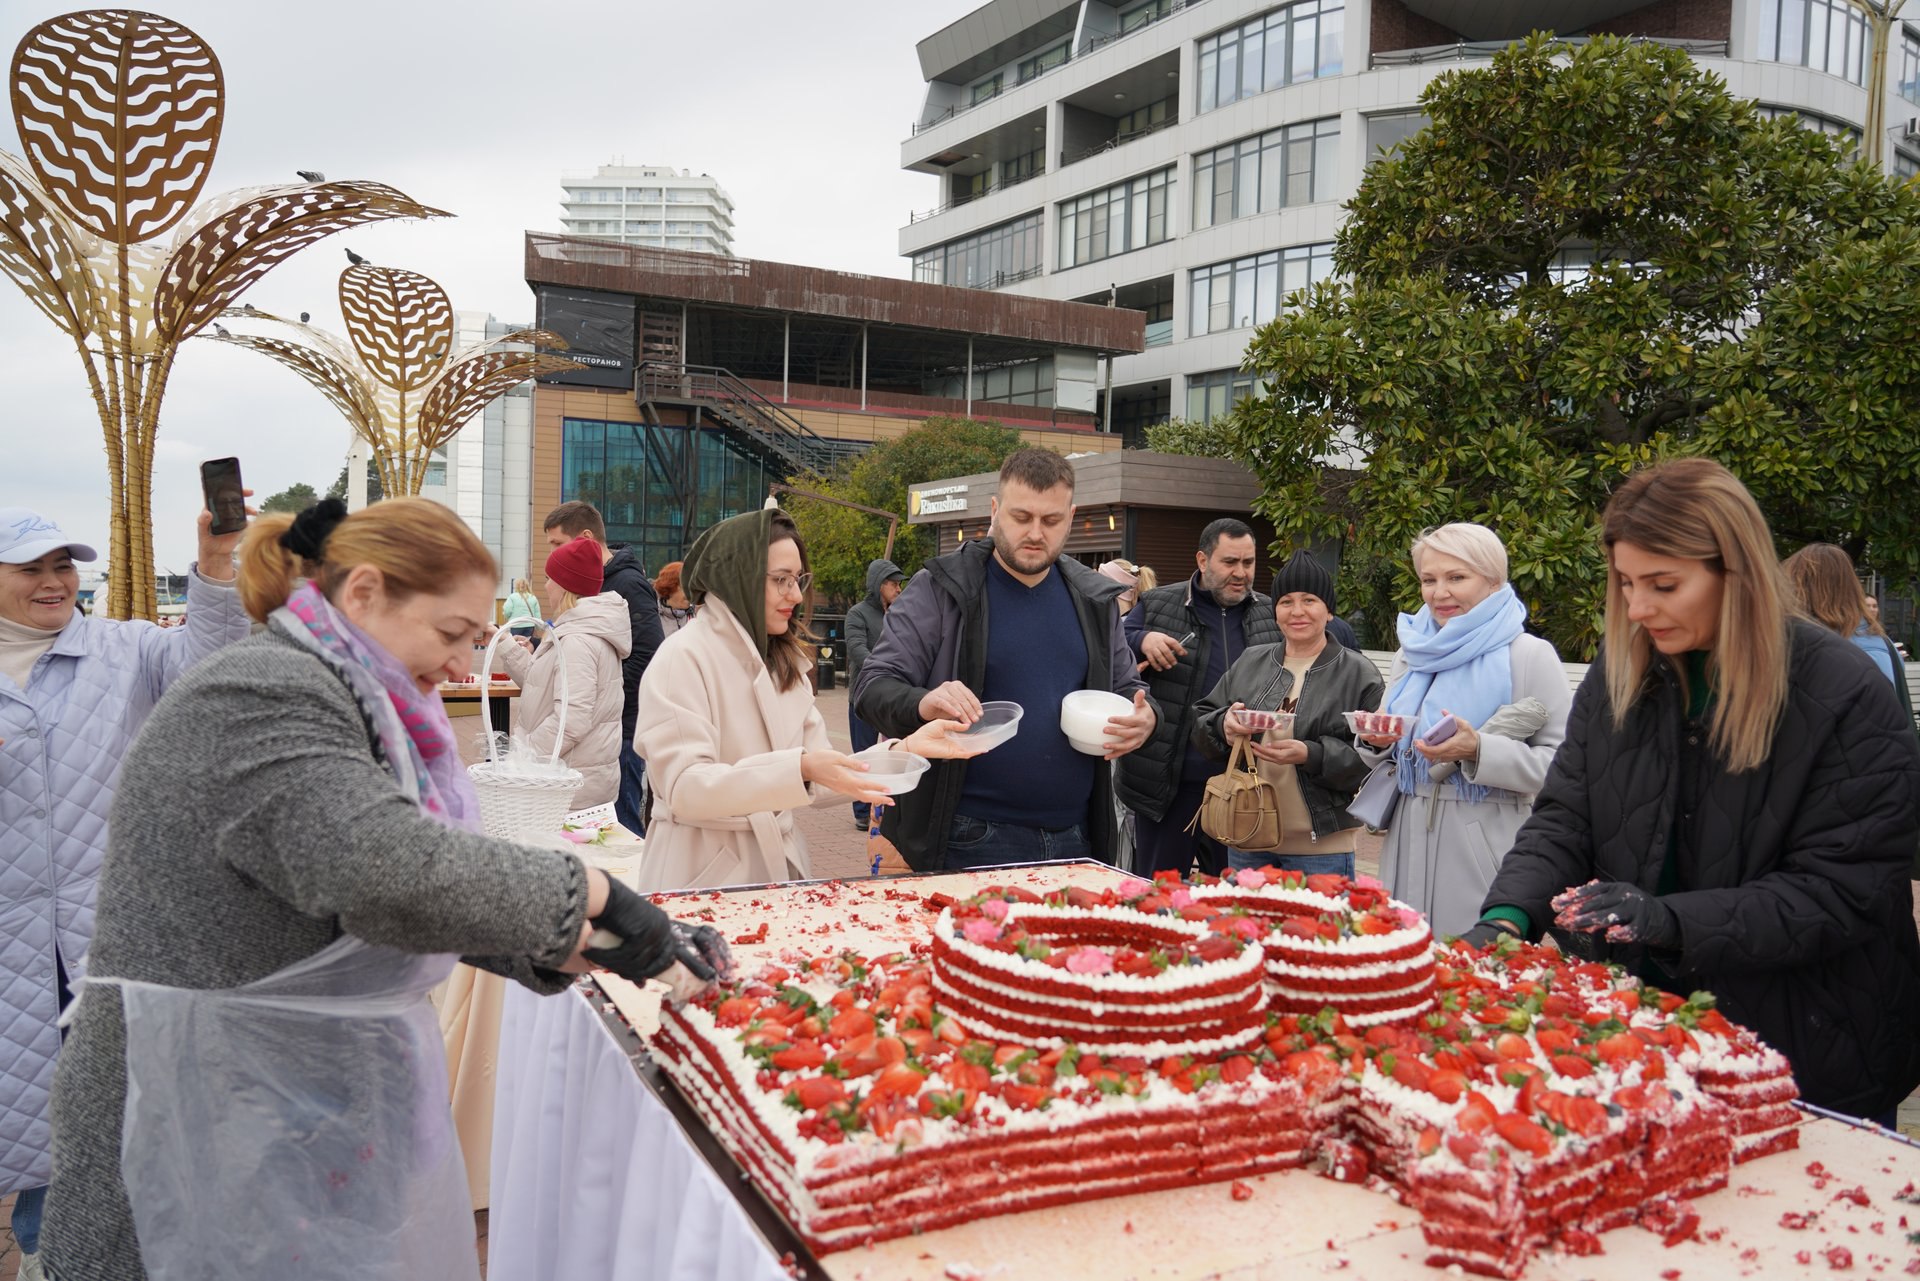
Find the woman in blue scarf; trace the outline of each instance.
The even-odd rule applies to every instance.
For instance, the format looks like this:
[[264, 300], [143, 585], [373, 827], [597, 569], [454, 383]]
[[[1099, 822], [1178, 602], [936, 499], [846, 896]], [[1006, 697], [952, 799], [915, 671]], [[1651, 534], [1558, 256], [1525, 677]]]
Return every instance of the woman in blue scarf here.
[[[1436, 936], [1459, 934], [1475, 924], [1484, 895], [1531, 807], [1565, 732], [1572, 693], [1553, 645], [1522, 630], [1527, 610], [1507, 582], [1507, 552], [1491, 529], [1472, 523], [1453, 523], [1425, 533], [1411, 547], [1424, 605], [1418, 613], [1399, 616], [1400, 653], [1395, 658], [1381, 710], [1407, 718], [1401, 737], [1362, 737], [1361, 753], [1368, 761], [1395, 760], [1401, 797], [1382, 848], [1381, 873], [1392, 895], [1428, 915]], [[1496, 711], [1531, 697], [1548, 709], [1545, 724], [1523, 739], [1479, 730]], [[1450, 713], [1459, 728], [1442, 742], [1429, 743], [1424, 736]], [[1439, 782], [1431, 777], [1433, 765], [1458, 762]]]

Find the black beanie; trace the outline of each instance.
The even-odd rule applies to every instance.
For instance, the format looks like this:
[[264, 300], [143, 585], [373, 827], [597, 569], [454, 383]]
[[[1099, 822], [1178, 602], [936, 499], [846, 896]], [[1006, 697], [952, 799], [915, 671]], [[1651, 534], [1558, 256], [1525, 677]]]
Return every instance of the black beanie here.
[[1276, 603], [1281, 597], [1296, 592], [1307, 592], [1319, 598], [1326, 606], [1330, 614], [1335, 611], [1335, 586], [1333, 576], [1303, 549], [1294, 553], [1274, 575], [1271, 586], [1271, 596]]

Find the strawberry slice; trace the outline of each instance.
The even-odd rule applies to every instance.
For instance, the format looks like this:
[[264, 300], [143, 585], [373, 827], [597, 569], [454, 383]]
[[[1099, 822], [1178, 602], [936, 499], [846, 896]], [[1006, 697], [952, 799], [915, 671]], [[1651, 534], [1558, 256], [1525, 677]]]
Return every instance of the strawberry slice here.
[[1552, 1134], [1543, 1127], [1526, 1117], [1515, 1113], [1505, 1113], [1497, 1115], [1494, 1121], [1494, 1128], [1501, 1138], [1517, 1149], [1538, 1157], [1546, 1156], [1552, 1151], [1554, 1144]]
[[843, 1083], [836, 1078], [825, 1076], [802, 1078], [790, 1087], [803, 1111], [814, 1112], [847, 1099], [847, 1092]]
[[865, 1010], [850, 1007], [833, 1016], [827, 1025], [828, 1034], [836, 1040], [841, 1041], [876, 1030], [876, 1022], [872, 1014]]
[[771, 1057], [772, 1066], [783, 1071], [819, 1067], [827, 1062], [827, 1051], [816, 1041], [809, 1040], [796, 1043], [788, 1048], [774, 1052]]

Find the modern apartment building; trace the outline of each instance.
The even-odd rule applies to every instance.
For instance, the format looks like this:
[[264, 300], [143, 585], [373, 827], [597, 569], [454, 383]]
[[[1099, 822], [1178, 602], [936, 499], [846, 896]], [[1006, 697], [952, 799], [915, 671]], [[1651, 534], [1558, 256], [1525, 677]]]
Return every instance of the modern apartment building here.
[[[918, 43], [927, 99], [902, 148], [903, 167], [936, 177], [928, 203], [899, 234], [916, 280], [1139, 309], [1146, 313], [1147, 350], [1114, 362], [1110, 421], [1129, 437], [1172, 414], [1208, 419], [1252, 388], [1239, 363], [1255, 328], [1273, 317], [1287, 293], [1330, 274], [1333, 236], [1369, 158], [1422, 128], [1418, 96], [1434, 76], [1481, 59], [1536, 28], [1571, 37], [1618, 33], [1680, 46], [1737, 92], [1822, 130], [1858, 135], [1867, 117], [1868, 27], [1846, 0], [1168, 0], [993, 0]], [[1911, 176], [1920, 166], [1920, 27], [1896, 26], [1885, 81], [1888, 167]]]
[[733, 239], [733, 202], [713, 177], [665, 167], [602, 165], [594, 173], [563, 173], [562, 226], [566, 234], [616, 240], [627, 244], [731, 256]]

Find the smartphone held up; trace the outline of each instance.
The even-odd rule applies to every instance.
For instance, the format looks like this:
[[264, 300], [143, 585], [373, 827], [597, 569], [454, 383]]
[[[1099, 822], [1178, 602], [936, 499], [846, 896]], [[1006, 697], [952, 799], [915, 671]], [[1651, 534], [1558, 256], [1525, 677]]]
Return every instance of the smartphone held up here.
[[235, 534], [245, 529], [247, 522], [245, 495], [238, 459], [229, 457], [202, 462], [200, 470], [205, 507], [212, 515], [211, 533], [218, 535]]

